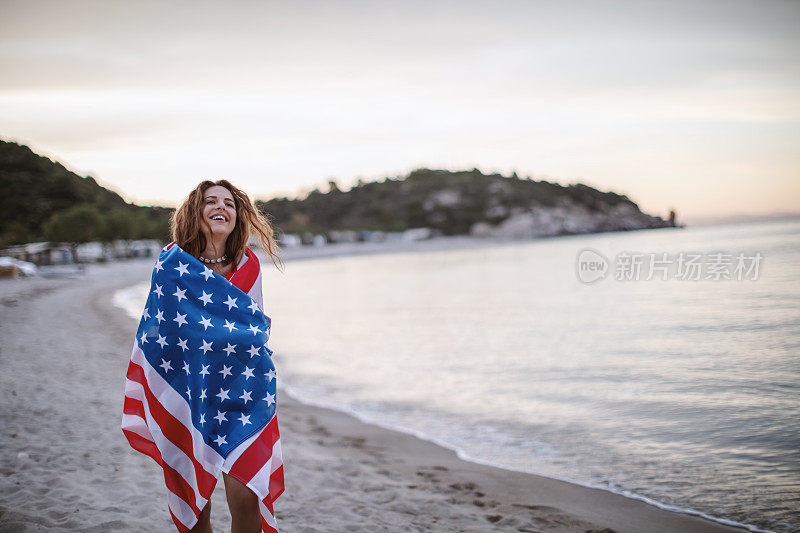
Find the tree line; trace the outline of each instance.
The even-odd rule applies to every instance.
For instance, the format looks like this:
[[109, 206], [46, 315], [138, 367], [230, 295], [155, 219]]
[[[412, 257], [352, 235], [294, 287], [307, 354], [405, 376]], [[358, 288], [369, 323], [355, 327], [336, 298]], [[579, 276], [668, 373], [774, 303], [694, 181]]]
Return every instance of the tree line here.
[[171, 209], [160, 207], [145, 207], [126, 202], [117, 194], [99, 185], [91, 176], [81, 177], [58, 163], [35, 153], [26, 146], [12, 142], [0, 141], [0, 247], [44, 240], [68, 242], [110, 241], [118, 239], [168, 239]]
[[[360, 181], [348, 190], [341, 190], [332, 179], [326, 191], [315, 189], [303, 198], [281, 197], [255, 201], [255, 205], [274, 225], [277, 233], [326, 233], [333, 230], [401, 231], [415, 227], [427, 227], [446, 235], [467, 234], [476, 221], [497, 225], [515, 212], [538, 206], [579, 205], [592, 212], [606, 212], [624, 202], [638, 211], [639, 207], [624, 195], [601, 191], [580, 183], [565, 185], [513, 175], [484, 174], [478, 169], [462, 171], [435, 170], [423, 168], [404, 176], [368, 182]], [[169, 220], [173, 209], [154, 206], [147, 207], [125, 202], [119, 195], [101, 186], [90, 176], [82, 177], [68, 170], [59, 163], [34, 153], [26, 146], [0, 140], [0, 247], [41, 240], [68, 242], [109, 241], [119, 239], [149, 239], [169, 240]]]

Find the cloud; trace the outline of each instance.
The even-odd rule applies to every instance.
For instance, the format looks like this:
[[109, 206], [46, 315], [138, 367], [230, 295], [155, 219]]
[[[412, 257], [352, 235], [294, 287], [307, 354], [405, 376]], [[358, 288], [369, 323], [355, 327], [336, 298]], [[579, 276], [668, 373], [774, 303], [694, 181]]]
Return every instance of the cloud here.
[[[698, 144], [712, 147], [703, 175], [726, 174], [726, 158], [752, 170], [754, 189], [764, 184], [752, 161], [782, 161], [784, 173], [797, 172], [797, 161], [785, 155], [797, 140], [800, 112], [799, 3], [758, 3], [732, 0], [693, 2], [440, 2], [134, 2], [3, 2], [0, 6], [0, 136], [22, 139], [117, 184], [135, 198], [154, 198], [153, 187], [169, 202], [200, 175], [240, 175], [259, 191], [286, 191], [336, 175], [344, 179], [403, 171], [419, 166], [502, 168], [584, 180], [633, 188], [635, 170], [658, 158], [685, 161], [684, 175], [696, 176]], [[771, 144], [753, 143], [759, 152], [737, 149], [747, 132], [766, 132]]]

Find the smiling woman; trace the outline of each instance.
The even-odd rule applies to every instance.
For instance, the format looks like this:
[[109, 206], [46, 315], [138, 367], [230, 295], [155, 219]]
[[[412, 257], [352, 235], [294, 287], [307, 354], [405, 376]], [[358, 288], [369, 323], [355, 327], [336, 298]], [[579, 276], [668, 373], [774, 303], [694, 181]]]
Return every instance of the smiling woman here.
[[[267, 344], [271, 320], [263, 312], [260, 262], [247, 244], [252, 233], [276, 266], [281, 262], [270, 223], [255, 208], [246, 194], [225, 180], [205, 181], [199, 184], [173, 214], [171, 225], [173, 242], [162, 250], [152, 276], [152, 289], [140, 325], [129, 368], [122, 428], [133, 448], [149, 455], [162, 465], [170, 494], [169, 509], [179, 531], [210, 533], [210, 496], [221, 472], [235, 533], [278, 532], [272, 503], [283, 491], [283, 472], [277, 416], [276, 373]], [[146, 394], [154, 388], [164, 393], [158, 398]], [[158, 421], [146, 413], [149, 408], [159, 415]]]
[[171, 228], [173, 239], [180, 247], [210, 266], [212, 270], [228, 277], [246, 254], [246, 248], [252, 232], [259, 245], [268, 255], [276, 267], [283, 262], [276, 253], [278, 248], [274, 238], [274, 231], [267, 219], [257, 211], [246, 194], [226, 180], [211, 181], [205, 180], [198, 185], [175, 212], [171, 221]]

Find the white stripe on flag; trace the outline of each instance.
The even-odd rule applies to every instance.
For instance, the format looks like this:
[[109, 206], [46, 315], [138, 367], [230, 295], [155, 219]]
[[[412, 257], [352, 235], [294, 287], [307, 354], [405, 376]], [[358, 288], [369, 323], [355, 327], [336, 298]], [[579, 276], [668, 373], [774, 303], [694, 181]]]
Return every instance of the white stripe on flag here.
[[147, 427], [145, 420], [141, 417], [137, 415], [127, 414], [123, 414], [122, 423], [122, 429], [134, 433], [151, 442], [154, 442], [152, 436]]
[[148, 426], [152, 429], [151, 434], [164, 462], [178, 472], [181, 476], [191, 488], [194, 494], [194, 502], [196, 507], [202, 509], [207, 501], [200, 495], [197, 480], [197, 474], [192, 460], [179, 448], [170, 441], [163, 433], [158, 423], [151, 415], [145, 399], [145, 408]]
[[267, 523], [271, 527], [273, 527], [277, 531], [278, 529], [277, 522], [275, 518], [263, 502], [259, 500], [259, 509], [261, 513], [262, 517]]
[[218, 478], [223, 462], [223, 458], [218, 452], [206, 444], [201, 433], [196, 429], [191, 420], [191, 412], [187, 401], [169, 385], [149, 363], [138, 345], [134, 349], [132, 360], [143, 368], [148, 385], [150, 389], [164, 408], [172, 414], [191, 434], [194, 455], [198, 462], [212, 475]]
[[259, 499], [264, 499], [268, 494], [271, 474], [282, 465], [281, 455], [280, 439], [273, 446], [271, 459], [255, 474], [248, 485], [259, 495]]
[[168, 507], [179, 521], [189, 530], [196, 523], [197, 518], [189, 505], [181, 498], [170, 491], [167, 491]]
[[260, 271], [254, 283], [250, 289], [248, 295], [259, 307], [263, 312], [262, 289], [262, 276]]

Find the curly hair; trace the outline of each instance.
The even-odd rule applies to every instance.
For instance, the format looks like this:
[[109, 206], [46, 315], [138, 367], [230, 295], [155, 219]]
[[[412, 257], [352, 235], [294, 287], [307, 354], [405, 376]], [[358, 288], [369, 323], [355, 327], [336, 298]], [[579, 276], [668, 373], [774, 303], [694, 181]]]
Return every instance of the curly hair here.
[[275, 233], [271, 224], [267, 217], [259, 212], [245, 193], [226, 180], [211, 181], [206, 179], [191, 191], [180, 207], [175, 210], [171, 218], [170, 224], [171, 238], [182, 248], [197, 258], [207, 246], [205, 235], [201, 229], [201, 223], [211, 230], [208, 222], [202, 217], [205, 190], [213, 186], [222, 186], [230, 192], [234, 200], [236, 215], [235, 227], [226, 240], [225, 253], [236, 265], [244, 253], [252, 231], [255, 236], [257, 244], [266, 252], [279, 271], [284, 264], [279, 255], [279, 247], [275, 239]]

